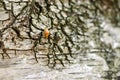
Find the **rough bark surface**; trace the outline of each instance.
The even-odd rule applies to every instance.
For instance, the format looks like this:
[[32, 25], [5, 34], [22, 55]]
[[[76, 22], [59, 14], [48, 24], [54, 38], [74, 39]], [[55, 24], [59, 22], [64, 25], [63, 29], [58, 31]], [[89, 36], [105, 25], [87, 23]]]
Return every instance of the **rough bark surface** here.
[[120, 62], [119, 64], [120, 58], [120, 37], [118, 34], [120, 31], [120, 12], [119, 14], [120, 8], [120, 0], [0, 0], [0, 52], [1, 56], [0, 63], [0, 70], [1, 74], [0, 76], [0, 80], [67, 80], [65, 79], [72, 80], [110, 80], [114, 79], [115, 80], [119, 80], [120, 76]]

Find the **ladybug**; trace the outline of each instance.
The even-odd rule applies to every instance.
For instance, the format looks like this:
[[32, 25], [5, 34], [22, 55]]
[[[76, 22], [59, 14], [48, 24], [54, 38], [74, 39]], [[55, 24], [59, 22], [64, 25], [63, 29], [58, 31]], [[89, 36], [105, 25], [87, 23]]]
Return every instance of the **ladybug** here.
[[43, 33], [45, 38], [48, 39], [48, 38], [50, 34], [49, 30], [47, 29], [49, 28], [45, 28]]

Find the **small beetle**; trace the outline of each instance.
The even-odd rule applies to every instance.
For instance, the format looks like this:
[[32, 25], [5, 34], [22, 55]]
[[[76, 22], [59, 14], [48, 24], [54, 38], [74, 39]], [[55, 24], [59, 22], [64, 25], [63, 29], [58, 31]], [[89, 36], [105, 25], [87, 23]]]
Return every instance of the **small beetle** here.
[[49, 28], [45, 28], [44, 30], [44, 34], [43, 32], [45, 38], [48, 39], [48, 38], [50, 34], [49, 30], [47, 29]]

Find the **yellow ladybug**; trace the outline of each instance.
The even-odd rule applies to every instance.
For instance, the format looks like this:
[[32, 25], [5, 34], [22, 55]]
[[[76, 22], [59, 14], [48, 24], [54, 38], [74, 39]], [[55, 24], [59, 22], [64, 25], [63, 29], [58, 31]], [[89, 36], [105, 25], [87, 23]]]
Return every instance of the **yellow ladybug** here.
[[47, 39], [49, 37], [50, 33], [48, 29], [49, 28], [45, 28], [43, 33], [45, 38]]

